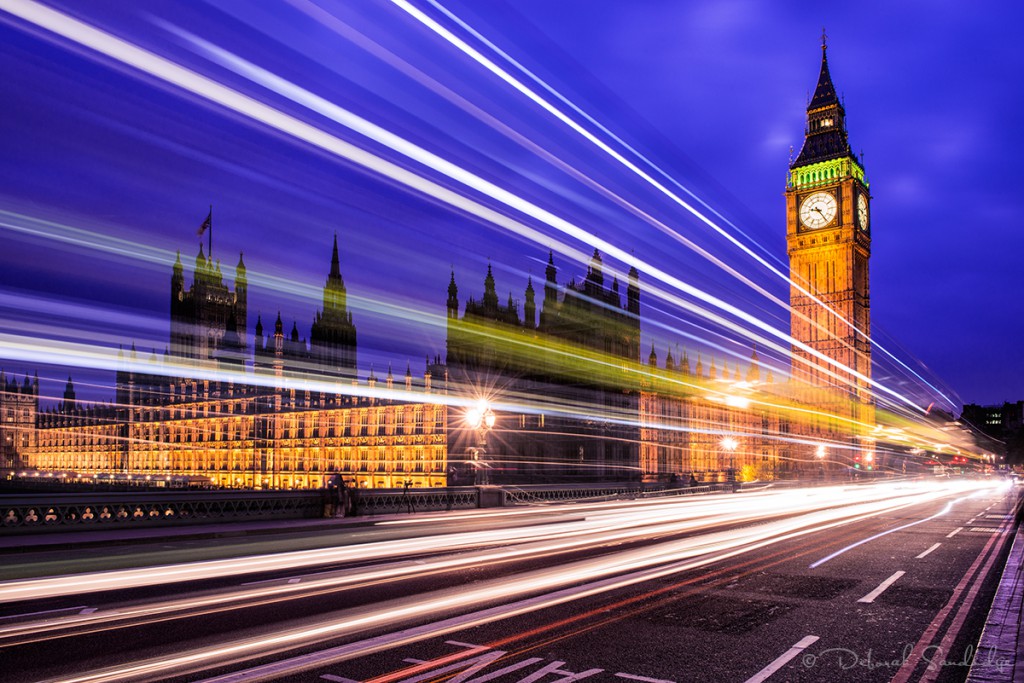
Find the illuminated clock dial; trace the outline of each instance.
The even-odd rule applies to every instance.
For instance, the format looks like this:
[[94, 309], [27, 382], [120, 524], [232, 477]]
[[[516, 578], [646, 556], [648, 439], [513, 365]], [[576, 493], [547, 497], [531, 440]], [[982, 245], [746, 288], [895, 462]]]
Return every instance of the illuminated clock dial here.
[[802, 203], [799, 210], [799, 217], [802, 224], [807, 228], [814, 229], [826, 226], [835, 218], [837, 211], [837, 204], [835, 196], [826, 192], [816, 192], [805, 199]]
[[869, 223], [868, 203], [865, 195], [859, 193], [858, 198], [858, 217], [859, 227], [863, 230], [867, 230]]

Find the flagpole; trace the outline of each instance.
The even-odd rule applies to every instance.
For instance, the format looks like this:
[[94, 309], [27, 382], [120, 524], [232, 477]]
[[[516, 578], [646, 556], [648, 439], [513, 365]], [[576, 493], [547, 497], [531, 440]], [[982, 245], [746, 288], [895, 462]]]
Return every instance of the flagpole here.
[[210, 212], [207, 217], [203, 222], [197, 232], [198, 236], [200, 236], [200, 251], [202, 245], [201, 238], [202, 234], [209, 229], [210, 233], [208, 246], [209, 257], [212, 264], [212, 203], [210, 206]]

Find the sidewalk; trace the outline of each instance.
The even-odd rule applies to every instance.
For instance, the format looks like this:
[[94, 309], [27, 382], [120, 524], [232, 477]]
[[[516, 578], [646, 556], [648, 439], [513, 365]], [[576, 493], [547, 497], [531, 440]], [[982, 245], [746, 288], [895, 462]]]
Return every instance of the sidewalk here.
[[1024, 574], [1022, 568], [1024, 564], [1024, 534], [1020, 533], [1019, 528], [1006, 563], [968, 677], [968, 683], [1024, 683], [1024, 643], [1021, 638], [1024, 615]]

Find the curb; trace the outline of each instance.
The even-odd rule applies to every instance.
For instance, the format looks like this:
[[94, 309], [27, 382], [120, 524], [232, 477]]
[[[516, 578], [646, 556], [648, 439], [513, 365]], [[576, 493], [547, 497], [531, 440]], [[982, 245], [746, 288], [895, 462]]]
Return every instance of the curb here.
[[967, 683], [1024, 683], [1024, 644], [1021, 640], [1024, 615], [1024, 534], [1019, 533], [1019, 526], [1000, 579], [967, 679]]

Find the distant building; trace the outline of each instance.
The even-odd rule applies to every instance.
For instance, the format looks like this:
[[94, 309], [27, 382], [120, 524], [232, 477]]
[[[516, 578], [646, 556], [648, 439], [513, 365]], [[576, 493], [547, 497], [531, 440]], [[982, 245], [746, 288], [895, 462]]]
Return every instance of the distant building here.
[[[224, 285], [219, 265], [198, 254], [193, 284], [187, 291], [180, 257], [174, 265], [171, 284], [171, 346], [162, 359], [140, 357], [134, 346], [120, 357], [123, 365], [117, 373], [115, 404], [79, 405], [70, 378], [63, 403], [36, 416], [39, 392], [31, 382], [3, 393], [3, 403], [21, 428], [4, 431], [18, 447], [3, 451], [8, 462], [35, 469], [73, 471], [84, 477], [116, 473], [156, 482], [171, 476], [195, 477], [223, 487], [290, 488], [319, 487], [335, 475], [362, 487], [438, 486], [446, 483], [447, 463], [446, 433], [447, 407], [431, 395], [446, 392], [445, 381], [433, 382], [429, 364], [421, 381], [414, 382], [410, 367], [397, 385], [390, 367], [384, 379], [356, 377], [356, 330], [347, 307], [335, 238], [322, 309], [315, 315], [310, 344], [300, 339], [295, 324], [286, 340], [279, 314], [272, 334], [265, 335], [258, 319], [254, 335], [252, 371], [248, 371], [244, 324], [246, 317], [246, 271], [240, 257], [233, 292]], [[387, 398], [353, 395], [348, 392], [296, 389], [296, 377], [390, 390]], [[228, 379], [207, 379], [214, 371], [226, 372]]]
[[[156, 480], [171, 476], [202, 477], [222, 487], [313, 488], [338, 475], [357, 486], [383, 487], [627, 480], [657, 482], [845, 476], [860, 470], [899, 470], [968, 449], [970, 439], [949, 425], [949, 416], [933, 414], [911, 425], [901, 418], [877, 425], [871, 382], [870, 301], [871, 198], [863, 164], [851, 151], [845, 125], [845, 109], [833, 86], [824, 43], [819, 78], [808, 108], [804, 144], [789, 169], [785, 194], [793, 361], [790, 381], [777, 382], [754, 350], [735, 349], [730, 357], [667, 349], [662, 365], [655, 347], [641, 359], [641, 288], [637, 268], [615, 271], [595, 249], [583, 279], [560, 283], [553, 253], [549, 252], [541, 301], [530, 277], [521, 296], [500, 297], [493, 269], [488, 265], [481, 295], [461, 301], [454, 271], [448, 282], [446, 355], [429, 358], [416, 381], [408, 364], [403, 379], [357, 374], [357, 331], [348, 305], [335, 236], [321, 309], [315, 313], [307, 341], [294, 321], [288, 332], [279, 312], [270, 329], [258, 315], [249, 345], [247, 271], [240, 254], [232, 289], [225, 283], [220, 264], [199, 251], [188, 290], [180, 255], [171, 271], [170, 344], [163, 357], [142, 359], [134, 346], [122, 354], [114, 405], [80, 405], [70, 379], [61, 405], [38, 414], [38, 382], [0, 382], [0, 435], [4, 465], [75, 471], [85, 475], [120, 473]], [[1004, 405], [998, 416], [986, 408], [965, 406], [965, 420], [1021, 435], [1022, 403]]]
[[196, 257], [193, 284], [186, 291], [184, 273], [179, 253], [172, 271], [170, 313], [170, 354], [174, 357], [205, 361], [217, 359], [222, 351], [246, 349], [245, 333], [247, 318], [247, 286], [246, 271], [241, 254], [236, 269], [234, 292], [224, 285], [220, 262], [206, 257], [201, 246]]
[[20, 384], [15, 377], [9, 377], [0, 370], [0, 470], [21, 468], [31, 454], [35, 444], [35, 425], [39, 402], [39, 385], [38, 376], [30, 378], [26, 375]]
[[340, 270], [337, 235], [334, 239], [329, 275], [323, 291], [323, 307], [316, 315], [311, 329], [310, 340], [310, 357], [315, 366], [330, 377], [350, 376], [356, 371], [356, 329], [352, 321], [352, 314], [347, 308], [347, 293]]
[[993, 405], [964, 404], [961, 416], [961, 421], [978, 430], [993, 440], [989, 447], [997, 454], [1005, 457], [1007, 463], [1024, 464], [1024, 400]]
[[792, 377], [804, 403], [819, 407], [829, 417], [801, 424], [801, 434], [807, 438], [849, 442], [850, 448], [872, 458], [873, 448], [868, 426], [875, 423], [871, 370], [869, 261], [872, 229], [869, 186], [862, 161], [852, 153], [845, 124], [845, 107], [836, 92], [828, 66], [826, 45], [823, 39], [819, 78], [807, 111], [807, 121], [802, 149], [790, 166], [786, 191], [787, 240], [790, 268], [791, 335], [799, 344], [792, 346]]
[[976, 404], [965, 404], [961, 415], [962, 419], [993, 437], [1000, 438], [1011, 432], [1024, 428], [1024, 400], [1015, 402], [1005, 402], [1000, 405], [994, 405], [984, 406]]
[[809, 474], [816, 475], [821, 468], [812, 445], [805, 446], [803, 463], [790, 438], [790, 420], [786, 412], [785, 387], [776, 384], [770, 370], [763, 372], [755, 349], [748, 364], [741, 370], [740, 364], [721, 360], [721, 369], [713, 358], [707, 367], [699, 355], [693, 367], [685, 350], [678, 359], [668, 350], [663, 368], [658, 365], [657, 353], [652, 346], [641, 396], [641, 465], [646, 479], [655, 481], [693, 475], [701, 481], [731, 478], [750, 480], [771, 480]]
[[[774, 383], [767, 372], [762, 379], [755, 350], [745, 374], [736, 362], [723, 359], [720, 368], [712, 358], [707, 371], [699, 355], [693, 370], [686, 354], [676, 362], [668, 352], [664, 368], [648, 373], [640, 405], [642, 426], [641, 457], [645, 476], [664, 476], [663, 472], [690, 472], [767, 479], [778, 477], [838, 475], [851, 468], [869, 470], [889, 463], [878, 460], [869, 426], [875, 422], [871, 385], [869, 258], [871, 241], [868, 184], [862, 163], [852, 154], [845, 125], [845, 109], [832, 83], [824, 41], [817, 89], [806, 109], [807, 121], [802, 149], [790, 166], [785, 194], [790, 278], [795, 283], [790, 292], [792, 351], [792, 380], [780, 386]], [[657, 355], [652, 347], [648, 365], [657, 368]]]
[[559, 285], [553, 255], [549, 253], [539, 320], [532, 279], [528, 280], [524, 294], [523, 316], [511, 292], [503, 305], [499, 300], [492, 268], [488, 267], [481, 299], [469, 298], [460, 318], [458, 291], [453, 272], [448, 289], [447, 369], [451, 390], [471, 402], [482, 399], [504, 405], [483, 449], [484, 464], [471, 462], [480, 455], [479, 434], [464, 423], [465, 410], [449, 412], [449, 452], [457, 463], [461, 457], [463, 469], [486, 470], [482, 475], [491, 483], [568, 482], [639, 480], [642, 476], [639, 460], [639, 384], [636, 374], [630, 371], [639, 361], [640, 325], [640, 281], [636, 269], [629, 270], [624, 296], [617, 277], [606, 286], [602, 258], [595, 249], [584, 281]]

